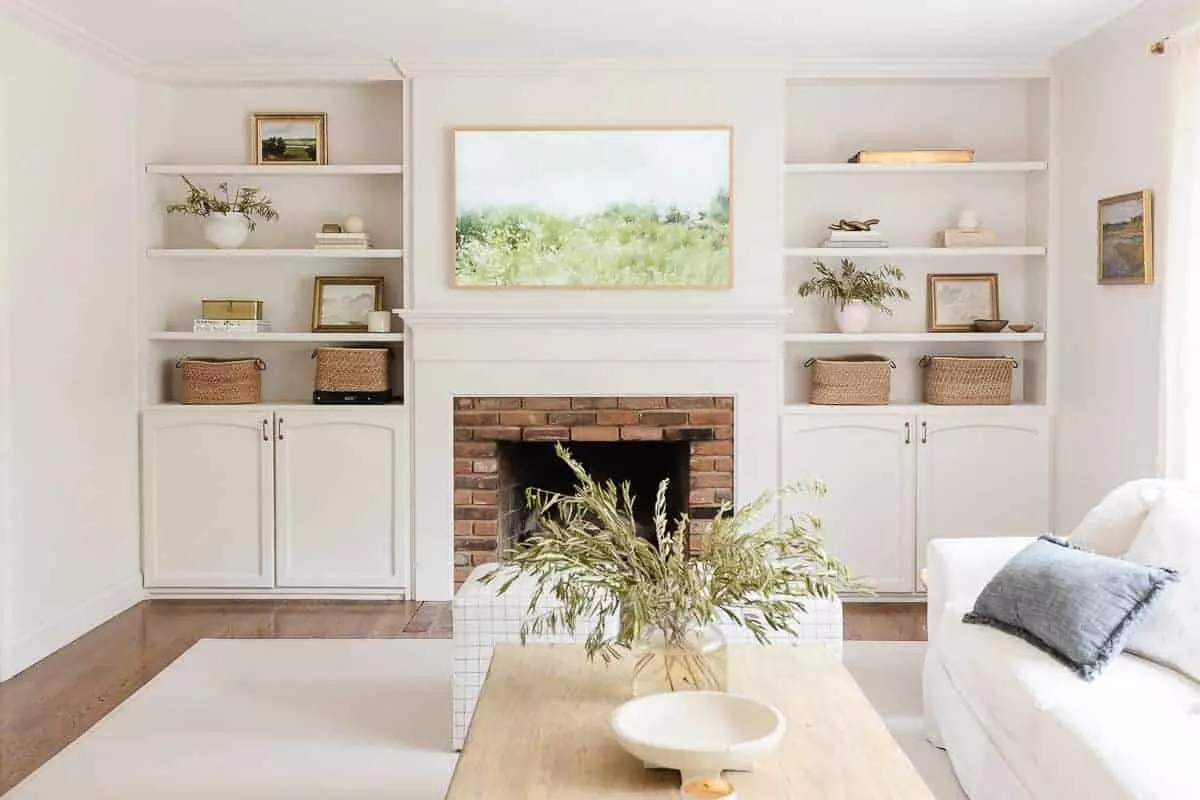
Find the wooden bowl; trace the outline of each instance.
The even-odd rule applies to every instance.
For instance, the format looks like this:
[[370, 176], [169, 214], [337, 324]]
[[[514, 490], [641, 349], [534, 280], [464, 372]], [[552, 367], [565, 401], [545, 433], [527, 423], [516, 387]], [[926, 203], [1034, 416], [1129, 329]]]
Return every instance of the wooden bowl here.
[[1017, 333], [1023, 333], [1031, 331], [1034, 327], [1034, 323], [1024, 322], [1013, 322], [1008, 326], [1011, 330]]
[[995, 333], [1003, 331], [1008, 325], [1008, 320], [998, 319], [977, 319], [973, 321], [973, 325], [976, 331], [990, 333]]

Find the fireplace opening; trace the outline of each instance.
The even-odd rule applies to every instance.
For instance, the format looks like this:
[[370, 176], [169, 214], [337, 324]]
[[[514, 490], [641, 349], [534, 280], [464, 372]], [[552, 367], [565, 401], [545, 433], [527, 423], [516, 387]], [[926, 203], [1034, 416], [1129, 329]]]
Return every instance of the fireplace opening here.
[[[689, 442], [606, 442], [588, 443], [572, 442], [569, 447], [573, 457], [600, 483], [611, 479], [618, 485], [627, 481], [634, 499], [634, 519], [640, 535], [652, 542], [656, 541], [653, 520], [655, 498], [661, 480], [670, 479], [666, 501], [668, 518], [673, 520], [688, 510], [689, 462]], [[524, 540], [536, 532], [536, 523], [526, 505], [526, 489], [536, 489], [559, 493], [571, 493], [577, 481], [569, 468], [556, 454], [552, 443], [506, 442], [498, 445], [499, 509], [499, 533], [502, 546], [507, 547]]]

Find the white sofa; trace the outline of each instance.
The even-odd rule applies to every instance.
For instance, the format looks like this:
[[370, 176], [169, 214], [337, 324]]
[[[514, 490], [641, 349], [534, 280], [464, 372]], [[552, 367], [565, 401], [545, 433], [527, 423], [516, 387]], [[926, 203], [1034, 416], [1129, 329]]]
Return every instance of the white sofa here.
[[[1182, 674], [1129, 653], [1120, 654], [1099, 678], [1089, 683], [1026, 642], [985, 626], [964, 624], [961, 620], [984, 586], [1009, 559], [1033, 540], [1024, 538], [935, 539], [929, 546], [927, 575], [929, 644], [924, 671], [925, 717], [928, 739], [947, 751], [962, 786], [972, 800], [1183, 800], [1200, 797], [1200, 685]], [[1102, 503], [1088, 519], [1103, 519], [1106, 536], [1123, 536], [1122, 528], [1135, 531], [1146, 508], [1128, 488], [1122, 500]]]

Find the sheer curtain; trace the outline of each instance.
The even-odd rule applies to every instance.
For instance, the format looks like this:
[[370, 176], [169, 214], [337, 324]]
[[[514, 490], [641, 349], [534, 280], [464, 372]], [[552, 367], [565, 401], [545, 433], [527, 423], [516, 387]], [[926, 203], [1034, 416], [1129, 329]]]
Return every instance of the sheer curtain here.
[[1200, 27], [1171, 37], [1168, 51], [1175, 73], [1175, 116], [1166, 230], [1167, 238], [1162, 274], [1163, 317], [1162, 348], [1162, 433], [1160, 450], [1165, 476], [1200, 483]]

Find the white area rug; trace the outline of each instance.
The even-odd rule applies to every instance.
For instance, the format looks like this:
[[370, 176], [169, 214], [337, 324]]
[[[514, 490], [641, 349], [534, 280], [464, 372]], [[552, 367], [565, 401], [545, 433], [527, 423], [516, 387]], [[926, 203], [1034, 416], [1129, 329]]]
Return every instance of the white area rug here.
[[[161, 800], [434, 800], [443, 796], [457, 757], [448, 750], [452, 642], [445, 640], [309, 640], [205, 640], [196, 645], [107, 717], [6, 796], [5, 800]], [[920, 666], [923, 644], [846, 643], [846, 663], [940, 800], [964, 800], [944, 755], [920, 737]]]

